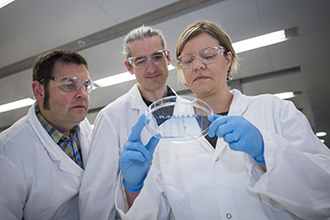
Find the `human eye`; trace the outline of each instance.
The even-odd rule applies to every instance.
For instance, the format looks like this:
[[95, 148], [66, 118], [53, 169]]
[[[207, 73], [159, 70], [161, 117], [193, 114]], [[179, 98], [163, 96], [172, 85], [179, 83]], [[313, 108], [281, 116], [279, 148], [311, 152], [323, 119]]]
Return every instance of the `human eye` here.
[[87, 88], [91, 86], [92, 86], [92, 82], [89, 80], [85, 80], [84, 84], [82, 85], [86, 88]]
[[134, 60], [134, 65], [139, 66], [144, 66], [145, 65], [147, 61], [146, 57], [139, 57]]
[[182, 63], [188, 65], [186, 64], [190, 64], [194, 62], [194, 56], [190, 55], [186, 55], [181, 58]]
[[70, 84], [65, 84], [61, 86], [64, 90], [71, 91], [75, 91], [77, 87], [78, 86], [74, 83], [68, 83]]
[[90, 83], [87, 83], [83, 84], [83, 86], [85, 91], [89, 91], [89, 90], [91, 86], [91, 84]]
[[162, 60], [163, 58], [163, 54], [161, 53], [157, 53], [153, 55], [152, 54], [152, 59], [154, 62], [158, 62]]
[[60, 83], [59, 82], [61, 88], [67, 91], [72, 91], [76, 90], [77, 86], [76, 81], [77, 80], [69, 78], [65, 78], [61, 80]]
[[212, 60], [216, 58], [218, 54], [218, 51], [217, 50], [212, 48], [212, 49], [205, 50], [201, 53], [201, 57], [205, 60]]

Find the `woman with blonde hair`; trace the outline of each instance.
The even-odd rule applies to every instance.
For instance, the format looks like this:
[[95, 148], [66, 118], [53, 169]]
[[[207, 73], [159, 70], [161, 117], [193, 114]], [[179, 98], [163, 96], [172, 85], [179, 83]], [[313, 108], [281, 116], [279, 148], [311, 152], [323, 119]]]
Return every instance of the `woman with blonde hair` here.
[[207, 103], [214, 113], [207, 137], [186, 143], [168, 142], [151, 139], [147, 145], [143, 145], [138, 138], [144, 124], [144, 116], [136, 124], [129, 139], [126, 143], [120, 159], [121, 172], [123, 181], [118, 184], [116, 198], [117, 209], [123, 219], [275, 219], [328, 219], [330, 215], [330, 151], [314, 134], [305, 116], [289, 101], [282, 100], [272, 95], [247, 96], [236, 90], [228, 90], [227, 79], [238, 68], [238, 59], [228, 35], [217, 25], [208, 21], [201, 21], [187, 27], [181, 35], [176, 48], [176, 55], [178, 63], [178, 74], [182, 74], [186, 84], [198, 98]]

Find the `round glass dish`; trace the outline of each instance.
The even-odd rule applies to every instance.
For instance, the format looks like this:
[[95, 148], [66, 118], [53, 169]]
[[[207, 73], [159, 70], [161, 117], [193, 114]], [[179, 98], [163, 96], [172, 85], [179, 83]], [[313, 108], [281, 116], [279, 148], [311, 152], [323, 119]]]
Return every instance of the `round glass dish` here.
[[208, 133], [208, 129], [212, 121], [208, 120], [208, 115], [213, 116], [213, 112], [210, 106], [202, 100], [188, 96], [170, 96], [158, 100], [151, 104], [146, 115], [145, 127], [154, 136], [159, 133], [162, 139], [166, 139], [172, 141], [189, 141], [203, 137]]

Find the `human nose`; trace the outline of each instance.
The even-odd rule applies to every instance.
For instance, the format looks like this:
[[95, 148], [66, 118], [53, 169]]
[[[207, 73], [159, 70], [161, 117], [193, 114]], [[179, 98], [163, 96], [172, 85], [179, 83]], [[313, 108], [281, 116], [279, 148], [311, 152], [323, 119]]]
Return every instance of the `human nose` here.
[[[193, 66], [193, 70], [196, 71], [199, 69], [206, 69], [206, 64], [204, 64], [204, 63], [200, 57], [195, 57], [195, 61]], [[198, 59], [199, 61], [196, 60]]]
[[157, 69], [157, 66], [151, 58], [150, 56], [147, 61], [148, 61], [147, 64], [147, 71], [152, 73], [153, 72]]

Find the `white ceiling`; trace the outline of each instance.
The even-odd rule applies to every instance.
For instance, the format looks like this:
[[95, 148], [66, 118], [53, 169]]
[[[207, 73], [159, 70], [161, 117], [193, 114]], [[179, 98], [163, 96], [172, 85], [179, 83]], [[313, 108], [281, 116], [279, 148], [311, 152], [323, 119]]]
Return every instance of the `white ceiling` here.
[[[330, 36], [330, 0], [324, 0], [219, 0], [169, 0], [165, 1], [157, 0], [55, 0], [17, 0], [0, 10], [0, 105], [9, 102], [32, 96], [31, 86], [32, 66], [37, 56], [53, 48], [62, 48], [77, 51], [88, 60], [91, 79], [95, 80], [125, 71], [121, 52], [124, 35], [133, 28], [142, 24], [152, 25], [162, 30], [168, 43], [168, 47], [174, 56], [176, 41], [186, 26], [198, 20], [210, 20], [222, 26], [231, 37], [234, 42], [281, 29], [290, 29], [297, 30], [298, 34], [293, 36], [287, 41], [274, 45], [238, 54], [242, 59], [240, 69], [229, 86], [233, 88], [240, 88], [243, 93], [250, 95], [294, 91], [297, 95], [291, 100], [307, 117], [314, 131], [326, 131], [329, 135], [324, 138], [328, 147], [330, 143], [330, 67], [329, 56], [330, 46], [329, 42]], [[89, 119], [92, 124], [99, 109], [129, 90], [135, 81], [95, 90], [91, 94]], [[0, 130], [7, 128], [26, 113], [28, 107], [0, 114]], [[175, 70], [170, 72], [168, 84], [180, 94], [188, 94], [187, 88], [177, 83]], [[83, 40], [86, 45], [80, 46], [78, 40]], [[172, 55], [172, 65], [176, 64]]]

